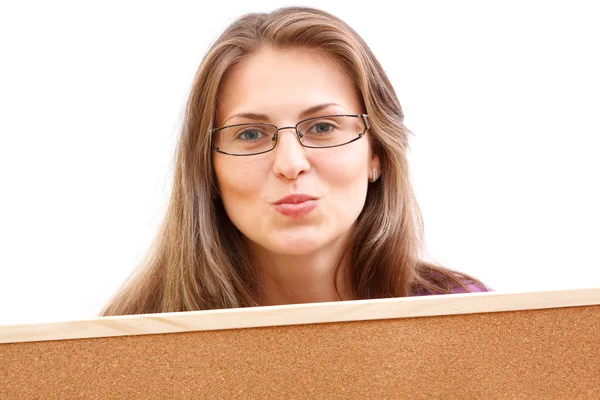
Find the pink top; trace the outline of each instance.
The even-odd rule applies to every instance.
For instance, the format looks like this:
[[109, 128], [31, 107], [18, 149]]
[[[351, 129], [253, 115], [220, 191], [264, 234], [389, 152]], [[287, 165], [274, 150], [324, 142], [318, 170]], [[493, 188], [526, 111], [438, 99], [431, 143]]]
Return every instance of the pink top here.
[[[475, 284], [466, 284], [470, 291], [467, 291], [461, 287], [456, 288], [451, 292], [454, 294], [465, 293], [486, 292], [490, 292], [495, 290], [487, 286], [482, 286]], [[428, 295], [443, 294], [441, 293], [430, 293], [422, 289], [418, 291], [412, 296], [421, 296]]]

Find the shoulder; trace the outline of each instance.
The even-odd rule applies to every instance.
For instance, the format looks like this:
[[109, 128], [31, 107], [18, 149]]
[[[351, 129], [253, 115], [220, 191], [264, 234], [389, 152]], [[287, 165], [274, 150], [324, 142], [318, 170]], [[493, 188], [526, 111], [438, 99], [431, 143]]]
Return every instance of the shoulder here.
[[433, 295], [450, 294], [473, 293], [487, 292], [491, 292], [495, 290], [483, 284], [474, 283], [470, 281], [464, 281], [462, 282], [465, 287], [459, 285], [455, 285], [449, 289], [445, 292], [439, 291], [431, 291], [426, 289], [422, 287], [418, 288], [411, 296], [422, 296]]
[[456, 287], [452, 290], [452, 294], [465, 293], [490, 292], [494, 290], [485, 285], [466, 282], [464, 282], [464, 283], [467, 288], [468, 289], [465, 289], [461, 287]]
[[493, 290], [478, 279], [465, 273], [430, 263], [422, 262], [417, 265], [411, 288], [411, 296], [467, 293], [488, 292]]

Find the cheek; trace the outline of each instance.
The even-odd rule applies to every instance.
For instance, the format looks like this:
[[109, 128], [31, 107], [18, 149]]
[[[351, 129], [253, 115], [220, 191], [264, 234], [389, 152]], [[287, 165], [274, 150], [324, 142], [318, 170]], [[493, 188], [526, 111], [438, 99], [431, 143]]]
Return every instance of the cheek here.
[[348, 213], [354, 217], [357, 217], [363, 207], [368, 187], [368, 149], [360, 148], [355, 151], [341, 151], [346, 149], [340, 147], [338, 151], [330, 152], [321, 164], [319, 170], [319, 175], [328, 187], [329, 195], [331, 201], [330, 206], [336, 207], [336, 214]]
[[228, 192], [242, 194], [248, 192], [252, 192], [263, 183], [268, 174], [268, 169], [265, 163], [261, 160], [259, 156], [244, 157], [216, 156], [213, 162], [218, 183], [221, 193]]
[[260, 157], [256, 157], [222, 159], [226, 157], [219, 157], [214, 160], [214, 166], [217, 178], [218, 185], [223, 203], [228, 214], [234, 223], [245, 216], [257, 215], [257, 212], [249, 212], [253, 206], [260, 197], [268, 178], [269, 170], [268, 165], [260, 160]]
[[367, 164], [368, 150], [361, 147], [354, 149], [356, 151], [344, 151], [344, 146], [334, 149], [329, 149], [329, 153], [319, 161], [320, 165], [319, 171], [321, 176], [327, 177], [327, 181], [334, 186], [339, 187], [346, 187], [350, 188], [356, 186], [366, 187], [365, 183], [367, 179]]

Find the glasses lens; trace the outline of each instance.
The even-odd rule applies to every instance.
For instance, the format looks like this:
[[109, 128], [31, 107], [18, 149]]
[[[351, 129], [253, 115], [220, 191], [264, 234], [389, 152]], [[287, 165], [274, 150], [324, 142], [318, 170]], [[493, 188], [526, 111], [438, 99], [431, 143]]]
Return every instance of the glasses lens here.
[[242, 155], [246, 155], [264, 152], [270, 150], [274, 147], [275, 143], [272, 139], [276, 132], [276, 128], [270, 125], [256, 124], [245, 124], [225, 128], [220, 130], [215, 133], [215, 146], [219, 150], [229, 154]]
[[346, 116], [327, 116], [312, 119], [301, 122], [297, 128], [301, 135], [301, 140], [304, 145], [308, 147], [327, 147], [343, 145], [359, 137], [365, 130], [364, 120], [360, 117]]

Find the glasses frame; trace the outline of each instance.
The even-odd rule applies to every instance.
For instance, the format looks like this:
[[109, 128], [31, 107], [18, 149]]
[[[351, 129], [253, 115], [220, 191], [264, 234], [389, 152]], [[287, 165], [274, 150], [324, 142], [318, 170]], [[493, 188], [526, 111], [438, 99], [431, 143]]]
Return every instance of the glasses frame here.
[[[344, 146], [358, 140], [363, 137], [371, 126], [369, 122], [368, 114], [335, 114], [309, 118], [298, 122], [295, 126], [279, 127], [273, 124], [263, 123], [248, 123], [228, 125], [220, 128], [209, 129], [210, 141], [210, 145], [216, 152], [227, 155], [234, 156], [250, 156], [262, 154], [272, 151], [277, 145], [279, 131], [286, 129], [294, 129], [298, 140], [301, 145], [306, 148], [311, 148], [320, 149]], [[308, 121], [331, 117], [351, 117], [362, 118], [365, 128], [357, 137], [343, 144], [328, 146], [309, 146], [302, 143], [301, 139], [303, 135], [298, 129], [299, 125]], [[224, 152], [217, 147], [213, 145], [213, 135], [217, 132], [228, 128], [247, 125], [262, 126], [270, 126], [275, 128], [276, 130], [271, 139], [274, 141], [273, 147], [268, 150], [256, 153], [242, 154], [236, 154]]]

